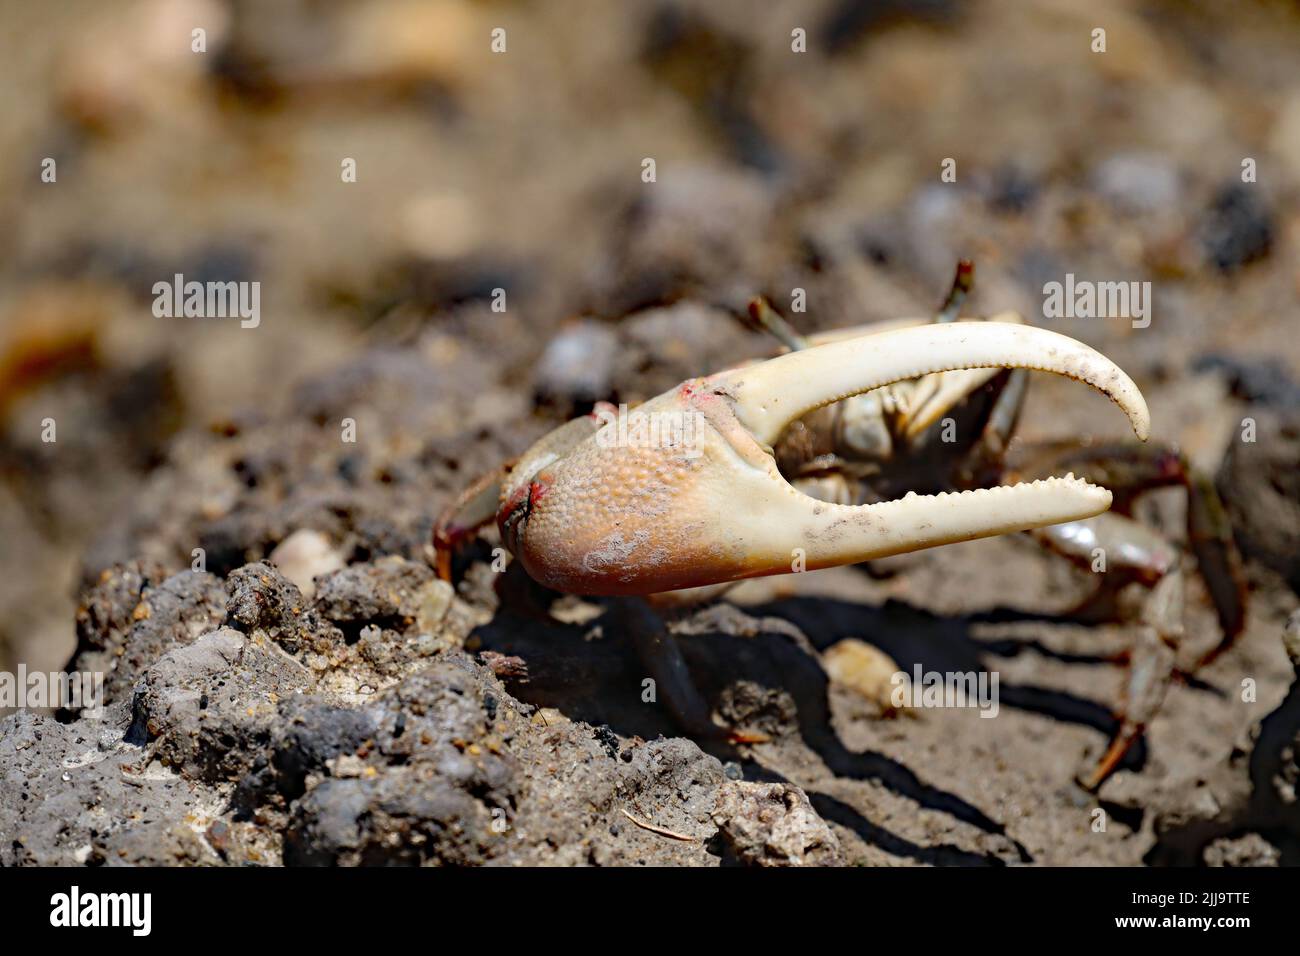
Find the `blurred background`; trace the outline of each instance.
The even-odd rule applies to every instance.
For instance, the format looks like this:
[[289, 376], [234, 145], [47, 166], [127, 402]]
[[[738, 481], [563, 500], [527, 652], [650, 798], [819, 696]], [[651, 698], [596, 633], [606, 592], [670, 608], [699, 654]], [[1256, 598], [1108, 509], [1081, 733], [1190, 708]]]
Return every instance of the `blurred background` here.
[[[597, 398], [636, 400], [683, 378], [769, 347], [728, 315], [758, 292], [785, 308], [796, 286], [809, 294], [802, 329], [929, 313], [940, 303], [959, 255], [977, 261], [975, 314], [1012, 309], [1105, 350], [1138, 380], [1152, 402], [1157, 432], [1214, 473], [1243, 414], [1277, 415], [1255, 512], [1223, 480], [1251, 556], [1295, 580], [1294, 383], [1300, 364], [1296, 194], [1300, 181], [1300, 10], [1294, 3], [1024, 0], [724, 0], [480, 2], [469, 0], [160, 0], [36, 3], [0, 2], [0, 223], [0, 666], [62, 667], [75, 647], [79, 592], [112, 563], [142, 557], [176, 571], [200, 542], [218, 572], [260, 556], [315, 514], [350, 556], [420, 549], [433, 515], [464, 479]], [[351, 499], [285, 452], [283, 435], [213, 466], [209, 446], [273, 419], [332, 429], [353, 413], [369, 441], [358, 457], [332, 463]], [[1151, 327], [1110, 319], [1043, 319], [1042, 286], [1071, 272], [1080, 278], [1154, 283]], [[178, 273], [191, 280], [261, 282], [261, 323], [154, 316], [152, 285]], [[1123, 421], [1081, 388], [1045, 381], [1026, 416], [1027, 432], [1067, 436]], [[388, 387], [399, 395], [368, 421], [364, 397]], [[506, 289], [507, 311], [492, 311], [493, 289]], [[940, 182], [946, 158], [956, 159], [956, 182]], [[57, 422], [57, 441], [41, 441], [44, 419]], [[191, 51], [193, 29], [205, 30], [206, 51]], [[504, 29], [505, 53], [491, 51], [493, 29]], [[342, 180], [343, 160], [356, 160], [356, 182]], [[642, 182], [643, 159], [655, 160], [655, 182]], [[806, 52], [791, 51], [794, 30], [804, 30]]]

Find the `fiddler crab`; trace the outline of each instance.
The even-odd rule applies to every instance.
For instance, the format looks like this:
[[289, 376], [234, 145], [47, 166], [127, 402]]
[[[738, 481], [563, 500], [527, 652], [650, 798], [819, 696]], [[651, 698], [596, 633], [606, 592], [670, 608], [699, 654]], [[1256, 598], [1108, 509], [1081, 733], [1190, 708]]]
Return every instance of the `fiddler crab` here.
[[[1060, 443], [1011, 456], [1006, 452], [1026, 390], [1028, 369], [1050, 372], [1088, 384], [1110, 398], [1127, 417], [1138, 440], [1147, 441], [1151, 423], [1145, 399], [1129, 376], [1101, 353], [1065, 335], [1028, 325], [1013, 312], [982, 320], [958, 319], [974, 273], [964, 260], [938, 317], [873, 324], [800, 336], [762, 299], [750, 304], [750, 319], [785, 345], [786, 353], [689, 380], [627, 412], [605, 403], [550, 432], [517, 458], [476, 481], [443, 512], [433, 530], [438, 572], [450, 581], [454, 552], [483, 526], [495, 521], [504, 544], [533, 580], [560, 593], [612, 597], [629, 635], [678, 723], [691, 735], [742, 743], [765, 739], [719, 726], [691, 680], [681, 653], [652, 607], [670, 607], [712, 598], [741, 579], [842, 566], [982, 537], [1030, 531], [1049, 548], [1086, 566], [1101, 547], [1110, 563], [1097, 594], [1079, 613], [1119, 615], [1118, 586], [1144, 585], [1118, 729], [1101, 759], [1078, 782], [1095, 790], [1118, 765], [1157, 712], [1173, 676], [1182, 627], [1182, 551], [1130, 516], [1134, 497], [1152, 488], [1179, 484], [1188, 490], [1188, 537], [1209, 585], [1225, 634], [1216, 654], [1241, 630], [1245, 595], [1235, 550], [1214, 490], [1173, 449]], [[627, 414], [663, 427], [627, 429]], [[1064, 478], [1051, 475], [1060, 460], [1074, 467]]]

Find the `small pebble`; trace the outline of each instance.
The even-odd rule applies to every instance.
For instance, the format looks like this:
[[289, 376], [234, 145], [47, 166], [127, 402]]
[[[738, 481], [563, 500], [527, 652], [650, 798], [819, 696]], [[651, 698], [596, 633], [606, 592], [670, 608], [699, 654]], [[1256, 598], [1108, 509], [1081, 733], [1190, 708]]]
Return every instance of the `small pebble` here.
[[305, 597], [309, 599], [315, 594], [315, 578], [345, 567], [345, 560], [326, 536], [312, 529], [300, 529], [287, 536], [272, 552], [268, 561], [277, 567], [286, 578], [298, 587]]
[[535, 388], [538, 395], [544, 399], [566, 401], [576, 405], [606, 398], [610, 396], [614, 361], [618, 348], [617, 336], [612, 328], [600, 322], [587, 320], [565, 327], [549, 342], [536, 367]]
[[1180, 198], [1181, 190], [1178, 174], [1173, 165], [1165, 158], [1157, 155], [1139, 152], [1126, 152], [1109, 157], [1094, 171], [1093, 187], [1110, 202], [1129, 212], [1147, 212], [1175, 206]]

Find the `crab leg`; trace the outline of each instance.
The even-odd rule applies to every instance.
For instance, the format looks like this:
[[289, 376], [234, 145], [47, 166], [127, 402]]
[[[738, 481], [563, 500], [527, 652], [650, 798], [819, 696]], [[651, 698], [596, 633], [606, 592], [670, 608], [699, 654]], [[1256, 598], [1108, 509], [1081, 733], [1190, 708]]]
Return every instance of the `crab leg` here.
[[1231, 646], [1245, 627], [1247, 585], [1241, 559], [1225, 509], [1212, 480], [1207, 476], [1190, 470], [1187, 478], [1188, 496], [1188, 515], [1187, 520], [1189, 539], [1218, 615], [1222, 633], [1220, 642], [1204, 654], [1197, 663], [1197, 668], [1207, 666]]
[[1182, 615], [1184, 585], [1180, 549], [1156, 531], [1130, 518], [1135, 497], [1157, 487], [1184, 486], [1187, 493], [1187, 538], [1223, 628], [1220, 643], [1201, 657], [1190, 673], [1194, 673], [1231, 645], [1244, 626], [1246, 587], [1232, 533], [1212, 481], [1191, 467], [1178, 450], [1158, 445], [1143, 447], [1101, 445], [1088, 447], [1046, 447], [1036, 453], [1042, 457], [1035, 469], [1071, 466], [1109, 485], [1116, 498], [1114, 511], [1085, 520], [1035, 530], [1036, 539], [1085, 568], [1091, 566], [1098, 549], [1109, 558], [1108, 572], [1092, 595], [1070, 614], [1081, 620], [1124, 620], [1129, 614], [1122, 590], [1136, 581], [1148, 590], [1142, 604], [1142, 620], [1131, 652], [1122, 657], [1128, 670], [1119, 728], [1102, 758], [1080, 781], [1094, 791], [1120, 763], [1156, 714], [1171, 680], [1187, 673], [1176, 670], [1175, 659], [1185, 631]]
[[1096, 791], [1117, 767], [1159, 711], [1175, 670], [1175, 654], [1184, 632], [1182, 619], [1183, 585], [1181, 572], [1175, 569], [1160, 580], [1143, 610], [1143, 621], [1133, 646], [1119, 729], [1098, 762], [1088, 773], [1081, 775], [1079, 781], [1088, 791]]
[[512, 463], [507, 463], [481, 476], [446, 507], [435, 522], [433, 532], [436, 571], [442, 580], [450, 582], [452, 578], [452, 563], [457, 550], [482, 527], [494, 519], [498, 511], [502, 483], [508, 475]]

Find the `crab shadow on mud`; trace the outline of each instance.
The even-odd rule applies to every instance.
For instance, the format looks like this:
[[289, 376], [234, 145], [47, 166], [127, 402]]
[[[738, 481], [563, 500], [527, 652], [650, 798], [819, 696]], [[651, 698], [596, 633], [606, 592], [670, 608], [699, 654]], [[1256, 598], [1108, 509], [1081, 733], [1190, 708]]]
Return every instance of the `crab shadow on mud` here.
[[[925, 808], [1006, 840], [1020, 862], [1033, 862], [1029, 852], [1007, 834], [1005, 826], [957, 794], [924, 779], [900, 761], [874, 750], [854, 751], [843, 744], [831, 721], [830, 680], [816, 653], [850, 634], [868, 634], [907, 671], [917, 664], [927, 671], [982, 671], [983, 646], [970, 636], [968, 619], [938, 617], [893, 601], [879, 608], [826, 598], [794, 598], [744, 610], [723, 602], [680, 614], [670, 625], [698, 690], [728, 724], [752, 730], [776, 744], [803, 743], [835, 777], [874, 783]], [[502, 576], [501, 589], [509, 593], [491, 620], [473, 631], [481, 653], [518, 699], [625, 737], [681, 736], [683, 730], [663, 703], [644, 700], [645, 667], [620, 624], [618, 600], [591, 612], [600, 616], [569, 624], [544, 612], [546, 597], [554, 597], [513, 566]], [[1003, 865], [1005, 859], [948, 845], [925, 847], [876, 824], [844, 801], [809, 788], [811, 804], [825, 817], [857, 833], [866, 842], [895, 855], [937, 865]], [[1107, 708], [1054, 690], [1003, 686], [1000, 699], [1005, 704], [1112, 732], [1117, 723]], [[736, 761], [747, 780], [786, 781], [786, 777], [764, 761], [761, 749], [704, 736], [695, 743], [724, 761]], [[1140, 764], [1145, 751], [1136, 747], [1128, 763]], [[805, 630], [819, 635], [816, 645], [805, 636]], [[519, 601], [521, 588], [532, 599]]]

